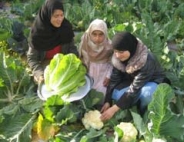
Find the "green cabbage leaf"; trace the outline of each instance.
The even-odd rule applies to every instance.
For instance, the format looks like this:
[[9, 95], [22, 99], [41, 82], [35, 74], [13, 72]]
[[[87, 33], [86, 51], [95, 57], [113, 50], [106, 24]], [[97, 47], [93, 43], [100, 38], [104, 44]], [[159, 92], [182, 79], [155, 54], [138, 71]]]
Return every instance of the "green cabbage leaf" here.
[[84, 85], [86, 83], [85, 76], [86, 72], [87, 72], [85, 67], [82, 63], [80, 59], [74, 54], [72, 53], [64, 55], [60, 53], [54, 56], [49, 65], [45, 68], [44, 74], [46, 89], [47, 87], [48, 91], [52, 91], [58, 95], [62, 96], [65, 95], [69, 95], [72, 93], [77, 91], [79, 87]]

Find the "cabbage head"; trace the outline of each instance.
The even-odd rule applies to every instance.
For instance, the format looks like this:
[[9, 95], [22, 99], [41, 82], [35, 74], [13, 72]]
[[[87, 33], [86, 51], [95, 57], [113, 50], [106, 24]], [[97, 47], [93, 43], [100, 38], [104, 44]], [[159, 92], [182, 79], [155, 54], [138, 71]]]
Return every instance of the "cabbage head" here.
[[64, 55], [60, 53], [58, 54], [56, 54], [50, 62], [50, 64], [46, 67], [44, 72], [45, 84], [46, 88], [48, 91], [52, 91], [57, 95], [61, 95], [61, 96], [65, 95], [69, 95], [72, 93], [77, 91], [79, 87], [85, 85], [86, 82], [85, 77], [86, 72], [87, 72], [85, 67], [82, 63], [80, 59], [74, 54], [72, 53]]

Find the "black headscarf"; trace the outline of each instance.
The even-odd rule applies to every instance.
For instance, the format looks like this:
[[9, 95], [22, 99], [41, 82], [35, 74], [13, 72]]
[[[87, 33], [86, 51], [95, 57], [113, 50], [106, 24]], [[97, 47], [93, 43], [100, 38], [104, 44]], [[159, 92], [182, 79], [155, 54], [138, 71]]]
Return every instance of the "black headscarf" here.
[[134, 55], [137, 49], [137, 46], [138, 42], [135, 36], [128, 32], [118, 32], [120, 33], [116, 33], [113, 38], [112, 41], [112, 45], [115, 50], [122, 51], [128, 51], [130, 52], [130, 56], [129, 59]]
[[64, 19], [60, 27], [58, 28], [54, 27], [50, 22], [52, 14], [53, 14], [54, 10], [58, 9], [64, 11], [62, 2], [59, 0], [46, 0], [46, 1], [40, 10], [34, 22], [34, 24], [31, 30], [29, 39], [29, 43], [31, 47], [37, 50], [42, 51], [46, 51], [50, 50], [59, 45], [62, 44], [68, 43], [72, 41], [74, 36], [71, 23], [65, 18]]

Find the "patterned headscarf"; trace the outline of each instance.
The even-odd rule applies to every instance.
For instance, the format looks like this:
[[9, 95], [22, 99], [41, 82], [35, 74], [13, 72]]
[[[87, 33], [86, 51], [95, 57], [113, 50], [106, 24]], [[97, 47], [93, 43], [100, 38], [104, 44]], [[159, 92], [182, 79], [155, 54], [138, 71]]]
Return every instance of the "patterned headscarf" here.
[[[79, 48], [79, 53], [80, 57], [84, 63], [87, 67], [89, 66], [89, 62], [103, 63], [107, 62], [111, 60], [111, 57], [113, 53], [112, 45], [111, 44], [111, 40], [108, 38], [107, 27], [106, 23], [102, 20], [98, 19], [94, 19], [96, 20], [92, 21], [88, 28], [83, 35], [81, 39], [81, 42]], [[91, 41], [90, 35], [96, 30], [101, 31], [104, 33], [105, 37], [104, 41], [100, 44], [97, 45]]]

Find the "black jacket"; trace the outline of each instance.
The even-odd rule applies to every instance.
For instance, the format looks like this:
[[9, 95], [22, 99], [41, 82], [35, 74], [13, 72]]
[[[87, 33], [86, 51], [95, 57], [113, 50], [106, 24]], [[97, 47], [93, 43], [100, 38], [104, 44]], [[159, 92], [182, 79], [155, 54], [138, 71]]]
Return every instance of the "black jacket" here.
[[164, 82], [165, 78], [165, 76], [164, 72], [158, 62], [150, 52], [148, 52], [147, 58], [146, 62], [144, 66], [138, 70], [130, 74], [126, 73], [128, 72], [123, 72], [114, 67], [111, 76], [111, 80], [109, 86], [108, 86], [106, 95], [105, 102], [110, 102], [108, 103], [112, 104], [112, 98], [111, 100], [112, 93], [114, 89], [119, 89], [119, 90], [129, 86], [129, 88], [127, 92], [116, 102], [116, 105], [122, 109], [126, 109], [130, 108], [133, 104], [133, 103], [139, 96], [139, 92], [142, 87], [148, 82], [155, 82], [159, 84], [160, 83]]

